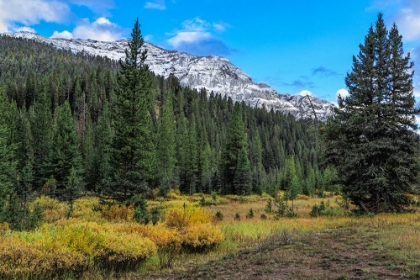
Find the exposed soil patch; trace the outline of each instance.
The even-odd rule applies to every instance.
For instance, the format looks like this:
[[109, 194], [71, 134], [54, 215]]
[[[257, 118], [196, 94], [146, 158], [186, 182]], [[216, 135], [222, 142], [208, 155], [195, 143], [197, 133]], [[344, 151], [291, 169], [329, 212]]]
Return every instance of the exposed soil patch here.
[[359, 232], [355, 229], [349, 228], [339, 228], [321, 232], [299, 233], [291, 231], [284, 232], [259, 242], [255, 249], [242, 251], [238, 253], [227, 256], [221, 260], [211, 261], [203, 265], [186, 265], [179, 269], [174, 269], [170, 275], [143, 275], [137, 279], [253, 279], [394, 279], [409, 278], [405, 272], [403, 264], [398, 264], [377, 246], [377, 236], [374, 231], [370, 232]]

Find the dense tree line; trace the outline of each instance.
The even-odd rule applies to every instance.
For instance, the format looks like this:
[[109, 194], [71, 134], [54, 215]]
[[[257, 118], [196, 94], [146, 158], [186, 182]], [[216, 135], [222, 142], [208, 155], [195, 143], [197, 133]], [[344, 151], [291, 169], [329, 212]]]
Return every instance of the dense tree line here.
[[0, 131], [0, 176], [2, 199], [16, 197], [22, 203], [40, 194], [50, 195], [71, 202], [84, 191], [125, 201], [135, 194], [144, 194], [158, 187], [163, 194], [171, 188], [179, 188], [183, 193], [210, 192], [231, 193], [241, 195], [265, 191], [273, 194], [280, 189], [288, 189], [293, 179], [297, 179], [300, 192], [311, 195], [318, 191], [328, 190], [335, 179], [327, 180], [318, 166], [321, 147], [316, 127], [312, 120], [297, 120], [292, 116], [264, 108], [252, 108], [242, 103], [235, 103], [229, 98], [216, 93], [182, 87], [175, 76], [164, 78], [151, 73], [144, 62], [147, 53], [141, 51], [142, 39], [138, 23], [127, 49], [125, 61], [119, 63], [106, 58], [56, 49], [51, 46], [30, 40], [0, 36], [0, 104], [1, 108]]

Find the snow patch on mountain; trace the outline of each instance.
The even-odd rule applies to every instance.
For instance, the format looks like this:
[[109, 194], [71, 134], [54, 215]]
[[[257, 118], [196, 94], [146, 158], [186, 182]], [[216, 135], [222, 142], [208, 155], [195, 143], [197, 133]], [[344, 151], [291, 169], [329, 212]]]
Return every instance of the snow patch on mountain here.
[[[263, 105], [268, 109], [279, 110], [293, 115], [297, 118], [312, 118], [314, 109], [319, 120], [325, 121], [333, 112], [335, 105], [312, 96], [308, 99], [307, 94], [290, 95], [286, 94], [280, 94], [268, 85], [260, 83], [254, 83], [251, 78], [227, 59], [219, 56], [197, 56], [175, 51], [169, 51], [149, 43], [145, 42], [143, 47], [148, 50], [148, 56], [146, 61], [151, 71], [166, 78], [173, 73], [179, 80], [181, 85], [200, 90], [205, 87], [207, 91], [229, 96], [235, 101], [243, 101], [250, 106], [262, 107]], [[16, 33], [3, 33], [5, 35], [27, 39], [31, 39], [53, 45], [55, 48], [69, 49], [75, 52], [83, 51], [91, 55], [104, 56], [114, 60], [124, 59], [128, 39], [124, 39], [113, 42], [105, 42], [93, 40], [50, 38], [46, 38], [32, 32], [18, 32]], [[311, 101], [313, 105], [312, 110]]]

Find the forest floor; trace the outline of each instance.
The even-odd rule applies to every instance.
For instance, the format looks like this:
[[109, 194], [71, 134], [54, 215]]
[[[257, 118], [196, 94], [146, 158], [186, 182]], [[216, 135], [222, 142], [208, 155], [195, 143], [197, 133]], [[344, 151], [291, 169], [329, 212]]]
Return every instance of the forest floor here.
[[199, 264], [195, 263], [188, 263], [176, 268], [159, 273], [137, 276], [133, 276], [129, 279], [264, 279], [409, 279], [420, 279], [420, 266], [416, 264], [409, 264], [391, 255], [380, 243], [382, 231], [376, 227], [356, 226], [329, 229], [317, 232], [313, 231], [300, 232], [286, 230], [270, 237], [256, 242], [255, 248], [243, 250], [225, 256], [221, 259]]

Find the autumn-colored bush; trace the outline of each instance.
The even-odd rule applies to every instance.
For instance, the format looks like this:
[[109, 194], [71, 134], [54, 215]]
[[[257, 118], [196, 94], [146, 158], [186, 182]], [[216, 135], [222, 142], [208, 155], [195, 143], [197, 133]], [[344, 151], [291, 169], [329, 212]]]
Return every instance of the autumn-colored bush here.
[[170, 189], [166, 194], [165, 197], [170, 200], [182, 200], [182, 198], [181, 194], [179, 190]]
[[0, 223], [0, 234], [4, 233], [9, 230], [10, 230], [10, 227], [8, 223], [6, 222], [2, 222], [4, 223]]
[[224, 237], [219, 228], [211, 224], [213, 218], [211, 213], [207, 210], [199, 207], [183, 207], [185, 208], [170, 209], [165, 218], [166, 225], [171, 228], [176, 228], [180, 237], [182, 245], [184, 248], [196, 251], [202, 251], [215, 245], [224, 240]]
[[131, 221], [134, 213], [134, 209], [132, 205], [116, 204], [113, 204], [109, 205], [103, 205], [102, 207], [101, 214], [102, 212], [102, 217], [109, 221]]
[[48, 279], [62, 276], [66, 274], [78, 275], [84, 271], [98, 266], [104, 269], [117, 270], [136, 269], [141, 262], [157, 253], [157, 247], [151, 240], [137, 233], [121, 232], [111, 224], [98, 224], [94, 222], [86, 222], [77, 219], [59, 220], [55, 225], [45, 224], [34, 232], [9, 232], [0, 238], [0, 278], [10, 278], [14, 279], [25, 278], [30, 275]]
[[120, 233], [116, 231], [109, 231], [104, 236], [104, 240], [103, 247], [101, 251], [101, 254], [95, 257], [95, 263], [101, 267], [115, 271], [128, 270], [134, 270], [146, 259], [156, 254], [157, 250], [156, 246], [149, 238], [143, 238], [137, 234]]
[[183, 246], [188, 249], [195, 251], [202, 251], [212, 247], [217, 244], [218, 244], [224, 240], [224, 236], [220, 229], [215, 226], [211, 224], [197, 224], [186, 228], [181, 234], [182, 242]]
[[171, 267], [172, 264], [176, 256], [182, 248], [182, 243], [181, 238], [179, 234], [176, 229], [171, 229], [166, 227], [161, 224], [155, 225], [147, 224], [149, 225], [143, 225], [131, 223], [119, 226], [119, 230], [127, 232], [135, 232], [139, 234], [144, 237], [147, 237], [157, 245], [159, 259], [160, 263], [160, 267]]
[[51, 198], [46, 196], [41, 196], [37, 198], [36, 198], [32, 205], [38, 204], [39, 209], [40, 208], [44, 215], [43, 216], [43, 220], [46, 222], [54, 222], [67, 216], [69, 212], [69, 205], [56, 199]]
[[72, 217], [77, 218], [81, 218], [85, 220], [93, 221], [97, 221], [100, 218], [101, 214], [98, 210], [100, 209], [100, 205], [99, 198], [95, 197], [84, 197], [76, 200], [74, 204], [74, 211]]
[[194, 225], [206, 223], [211, 223], [212, 219], [212, 214], [208, 210], [198, 207], [185, 207], [181, 208], [170, 209], [167, 213], [165, 217], [165, 222], [167, 226], [179, 229]]
[[295, 200], [309, 200], [310, 198], [311, 197], [301, 194], [299, 194], [296, 198]]
[[88, 261], [81, 252], [75, 251], [56, 242], [56, 238], [49, 238], [49, 236], [44, 236], [38, 232], [29, 238], [15, 234], [10, 235], [0, 239], [0, 274], [2, 279], [7, 278], [15, 279], [24, 278], [30, 275], [34, 276], [36, 275], [48, 278], [62, 277], [65, 272], [76, 274], [81, 273], [88, 265]]

